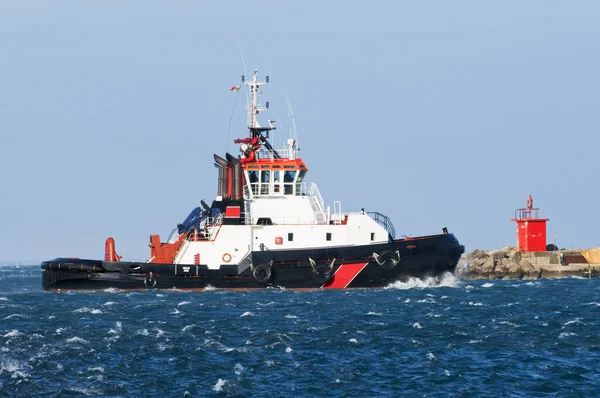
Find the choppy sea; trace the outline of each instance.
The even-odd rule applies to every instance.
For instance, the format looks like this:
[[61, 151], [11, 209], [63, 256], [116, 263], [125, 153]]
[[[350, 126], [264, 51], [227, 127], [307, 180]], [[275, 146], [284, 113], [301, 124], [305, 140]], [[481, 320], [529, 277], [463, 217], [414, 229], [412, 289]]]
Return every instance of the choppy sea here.
[[276, 289], [248, 292], [213, 290], [198, 292], [148, 290], [131, 292], [114, 290], [82, 293], [49, 293], [41, 291], [41, 269], [37, 266], [0, 265], [0, 396], [30, 397], [35, 396], [149, 396], [172, 397], [217, 396], [255, 397], [316, 396], [338, 397], [355, 396], [495, 397], [500, 396], [597, 396], [600, 392], [600, 279], [572, 279], [525, 281], [460, 281], [449, 275], [437, 280], [411, 280], [375, 290], [336, 290], [299, 292]]

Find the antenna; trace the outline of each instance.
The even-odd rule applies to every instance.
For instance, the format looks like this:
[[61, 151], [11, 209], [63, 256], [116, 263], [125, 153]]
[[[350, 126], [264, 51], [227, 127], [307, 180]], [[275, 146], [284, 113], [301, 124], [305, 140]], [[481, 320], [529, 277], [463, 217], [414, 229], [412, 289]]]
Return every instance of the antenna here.
[[288, 115], [290, 118], [290, 138], [294, 139], [296, 143], [297, 150], [299, 151], [300, 149], [298, 141], [296, 123], [295, 124], [295, 119], [292, 107], [288, 97], [286, 93], [285, 95], [288, 111]]
[[[227, 131], [226, 148], [226, 152], [230, 151], [229, 150], [229, 141], [231, 126], [237, 103], [238, 98], [237, 94], [232, 108], [232, 112], [231, 113]], [[247, 74], [247, 68], [243, 54], [241, 49], [237, 40], [236, 41], [236, 45], [244, 67], [244, 74]], [[243, 74], [241, 78], [242, 83], [244, 83], [245, 78]]]
[[[243, 63], [244, 69], [244, 75], [247, 75], [247, 68], [242, 52], [237, 40], [236, 41], [236, 45], [238, 49], [239, 53]], [[243, 78], [242, 81], [243, 83]]]

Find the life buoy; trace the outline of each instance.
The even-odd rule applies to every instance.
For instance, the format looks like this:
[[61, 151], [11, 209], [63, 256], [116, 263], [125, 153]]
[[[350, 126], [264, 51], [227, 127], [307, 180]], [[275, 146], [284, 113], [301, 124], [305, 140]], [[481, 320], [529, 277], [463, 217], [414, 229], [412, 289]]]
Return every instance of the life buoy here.
[[380, 254], [373, 253], [373, 257], [379, 266], [386, 270], [390, 270], [394, 268], [400, 261], [400, 254], [397, 249], [395, 253], [391, 251], [387, 250], [383, 250]]
[[146, 277], [144, 280], [144, 286], [147, 288], [153, 288], [156, 286], [157, 282], [156, 278], [153, 274], [153, 272], [150, 272]]
[[253, 275], [255, 279], [258, 283], [264, 284], [268, 283], [271, 278], [272, 274], [271, 267], [271, 263], [267, 264], [262, 264], [255, 267], [254, 267], [253, 271]]
[[225, 263], [229, 263], [232, 259], [232, 258], [231, 254], [227, 253], [224, 253], [222, 257], [222, 261]]

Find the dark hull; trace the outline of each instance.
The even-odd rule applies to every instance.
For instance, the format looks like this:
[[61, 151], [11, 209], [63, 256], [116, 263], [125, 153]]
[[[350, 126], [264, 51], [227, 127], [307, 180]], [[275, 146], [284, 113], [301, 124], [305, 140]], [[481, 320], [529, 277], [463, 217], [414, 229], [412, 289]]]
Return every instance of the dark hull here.
[[386, 286], [396, 281], [414, 277], [438, 276], [448, 272], [453, 272], [464, 249], [452, 234], [439, 235], [393, 241], [385, 244], [345, 247], [281, 251], [257, 251], [240, 264], [224, 264], [217, 270], [208, 269], [205, 265], [188, 264], [184, 265], [129, 262], [109, 262], [97, 260], [69, 259], [56, 259], [42, 263], [43, 273], [42, 284], [43, 290], [94, 290], [111, 288], [126, 289], [146, 289], [150, 288], [171, 289], [204, 289], [209, 287], [238, 290], [257, 289], [273, 286], [290, 289], [345, 288], [376, 288]]

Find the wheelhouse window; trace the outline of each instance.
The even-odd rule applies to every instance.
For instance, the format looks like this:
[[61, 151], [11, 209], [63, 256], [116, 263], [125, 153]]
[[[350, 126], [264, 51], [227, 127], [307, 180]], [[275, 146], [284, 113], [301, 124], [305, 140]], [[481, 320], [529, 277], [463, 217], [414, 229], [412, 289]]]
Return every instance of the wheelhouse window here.
[[305, 170], [301, 170], [299, 173], [299, 174], [296, 181], [296, 195], [302, 195], [302, 182], [305, 176], [307, 171]]
[[286, 170], [283, 177], [284, 183], [284, 194], [287, 195], [292, 195], [293, 193], [293, 183], [296, 176], [296, 171], [294, 170]]
[[293, 233], [288, 233], [288, 241], [291, 241], [289, 242], [293, 241]]
[[273, 189], [274, 193], [280, 193], [281, 191], [281, 174], [282, 172], [278, 170], [274, 170], [273, 173]]
[[261, 195], [265, 195], [269, 194], [269, 187], [271, 170], [262, 170], [261, 172], [260, 193]]
[[251, 171], [247, 171], [247, 178], [249, 186], [250, 191], [255, 195], [258, 194], [259, 171], [253, 170]]
[[326, 232], [326, 241], [331, 241], [332, 235], [329, 231], [327, 234]]
[[375, 233], [372, 232], [370, 235], [371, 241], [374, 241], [375, 239]]

